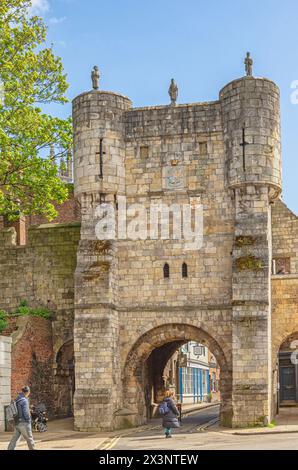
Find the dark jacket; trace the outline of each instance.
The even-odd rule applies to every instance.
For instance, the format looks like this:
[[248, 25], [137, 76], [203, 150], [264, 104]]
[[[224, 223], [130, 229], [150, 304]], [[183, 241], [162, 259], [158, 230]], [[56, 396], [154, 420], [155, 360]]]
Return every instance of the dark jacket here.
[[180, 427], [180, 424], [178, 419], [179, 413], [174, 401], [172, 398], [166, 398], [163, 400], [167, 403], [169, 410], [169, 412], [165, 415], [163, 417], [162, 426], [165, 428], [175, 428]]
[[23, 393], [19, 393], [19, 394], [16, 400], [16, 404], [18, 409], [18, 414], [19, 422], [25, 422], [29, 423], [31, 422], [31, 418], [29, 406], [29, 402], [28, 400]]

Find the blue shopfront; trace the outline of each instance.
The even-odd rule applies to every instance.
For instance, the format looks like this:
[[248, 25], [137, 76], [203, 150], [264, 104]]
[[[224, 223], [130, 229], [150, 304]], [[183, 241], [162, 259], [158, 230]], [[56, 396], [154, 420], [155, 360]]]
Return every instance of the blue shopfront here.
[[181, 403], [196, 403], [209, 401], [208, 400], [211, 389], [210, 388], [210, 382], [209, 369], [200, 367], [179, 367], [179, 385], [178, 396]]

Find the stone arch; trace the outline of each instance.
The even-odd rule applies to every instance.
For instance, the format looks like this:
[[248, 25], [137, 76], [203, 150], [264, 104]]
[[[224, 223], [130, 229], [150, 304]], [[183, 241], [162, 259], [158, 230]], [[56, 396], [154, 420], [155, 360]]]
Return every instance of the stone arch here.
[[[294, 329], [291, 333], [287, 332], [282, 338], [277, 350], [277, 355], [272, 357], [276, 358], [276, 367], [273, 373], [274, 380], [273, 389], [273, 395], [276, 402], [278, 402], [278, 406], [282, 406], [291, 403], [298, 403], [298, 365], [297, 361], [298, 357], [297, 350], [298, 352], [298, 329]], [[277, 387], [277, 382], [279, 382], [279, 387]]]
[[55, 415], [59, 417], [67, 417], [73, 415], [73, 397], [75, 388], [74, 375], [74, 348], [73, 339], [70, 339], [64, 343], [57, 352], [55, 356], [54, 367], [54, 381], [55, 403]]
[[69, 335], [69, 334], [65, 335], [59, 336], [56, 338], [56, 340], [53, 345], [54, 362], [57, 358], [57, 355], [62, 347], [66, 344], [74, 340], [73, 335], [74, 334]]
[[231, 425], [232, 415], [231, 395], [232, 391], [232, 366], [227, 354], [229, 350], [227, 345], [222, 346], [220, 341], [200, 327], [189, 324], [181, 323], [164, 323], [147, 331], [140, 336], [131, 348], [126, 357], [123, 370], [123, 381], [124, 407], [132, 412], [131, 417], [132, 424], [138, 425], [146, 422], [147, 415], [146, 410], [146, 403], [144, 394], [146, 370], [146, 364], [149, 357], [156, 351], [158, 352], [153, 362], [159, 366], [159, 372], [176, 349], [188, 341], [196, 341], [206, 345], [215, 356], [221, 369], [221, 377], [220, 382], [222, 403], [220, 411], [221, 423], [224, 425]]
[[278, 361], [278, 355], [281, 347], [286, 343], [290, 343], [292, 338], [292, 340], [298, 340], [298, 324], [297, 326], [276, 335], [272, 344], [272, 361], [273, 365], [277, 363]]

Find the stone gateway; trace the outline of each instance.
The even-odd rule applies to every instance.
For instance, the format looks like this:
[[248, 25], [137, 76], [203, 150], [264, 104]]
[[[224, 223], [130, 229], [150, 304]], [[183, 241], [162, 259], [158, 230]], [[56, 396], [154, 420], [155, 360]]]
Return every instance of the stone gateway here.
[[[249, 72], [245, 77], [232, 81], [221, 90], [218, 101], [134, 108], [128, 98], [116, 93], [95, 89], [78, 95], [73, 101], [75, 196], [81, 205], [81, 225], [45, 226], [31, 228], [27, 247], [15, 247], [10, 229], [1, 231], [0, 258], [6, 268], [6, 276], [0, 276], [0, 308], [13, 307], [22, 296], [45, 303], [54, 302], [55, 319], [53, 323], [55, 358], [63, 346], [73, 340], [75, 377], [73, 410], [76, 430], [108, 430], [143, 424], [164, 392], [163, 371], [169, 359], [182, 344], [192, 340], [204, 344], [212, 351], [220, 366], [220, 420], [223, 425], [237, 427], [269, 423], [276, 413], [279, 350], [283, 342], [298, 331], [298, 218], [289, 211], [281, 200], [281, 156], [279, 88], [269, 79], [252, 77]], [[121, 197], [126, 197], [127, 205], [136, 204], [148, 207], [153, 203], [186, 205], [198, 200], [203, 209], [203, 244], [200, 250], [187, 250], [182, 239], [100, 239], [96, 236], [97, 208], [103, 202], [113, 205], [116, 215]], [[285, 262], [289, 272], [271, 270]], [[187, 276], [182, 276], [182, 266], [186, 267]]]

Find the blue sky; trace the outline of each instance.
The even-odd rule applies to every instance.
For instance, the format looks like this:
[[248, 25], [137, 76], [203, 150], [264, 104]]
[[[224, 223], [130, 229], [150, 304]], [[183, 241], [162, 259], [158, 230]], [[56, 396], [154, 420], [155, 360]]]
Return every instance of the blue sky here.
[[[298, 0], [138, 0], [33, 0], [36, 10], [43, 16], [48, 27], [48, 42], [54, 44], [55, 53], [62, 57], [70, 85], [67, 96], [71, 99], [79, 93], [91, 88], [90, 71], [93, 65], [98, 65], [101, 72], [101, 88], [122, 93], [132, 99], [134, 106], [142, 106], [169, 103], [167, 92], [170, 78], [174, 77], [179, 87], [178, 103], [217, 100], [220, 88], [233, 79], [244, 74], [243, 61], [246, 51], [251, 51], [254, 61], [254, 75], [268, 77], [276, 82], [281, 90], [283, 161], [283, 197], [289, 208], [298, 213], [298, 191], [297, 187], [298, 159], [297, 139], [298, 127], [298, 105], [291, 104], [291, 83], [298, 78]], [[72, 110], [69, 103], [66, 107], [52, 107], [53, 113], [66, 117]]]

